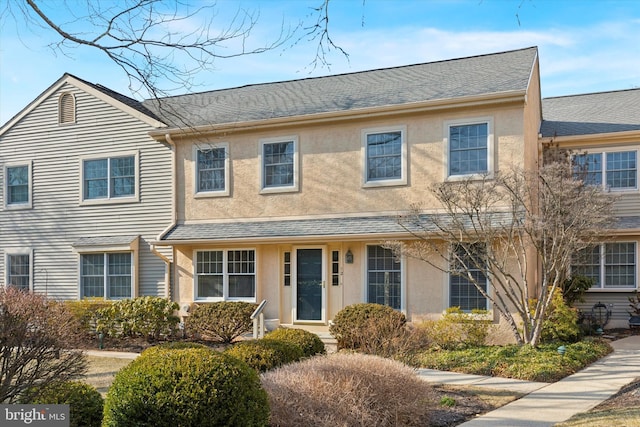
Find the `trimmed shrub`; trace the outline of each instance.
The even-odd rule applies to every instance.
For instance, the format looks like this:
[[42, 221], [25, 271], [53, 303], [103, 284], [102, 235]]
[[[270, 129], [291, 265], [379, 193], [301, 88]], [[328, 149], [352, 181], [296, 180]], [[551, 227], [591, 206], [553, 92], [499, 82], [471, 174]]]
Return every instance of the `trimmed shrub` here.
[[578, 321], [579, 317], [578, 310], [569, 306], [563, 298], [563, 295], [560, 289], [556, 289], [553, 296], [552, 301], [547, 310], [546, 316], [543, 322], [541, 338], [542, 342], [553, 342], [557, 341], [566, 342], [577, 342], [581, 336], [581, 329]]
[[98, 391], [92, 385], [77, 381], [68, 381], [66, 382], [55, 382], [42, 387], [37, 398], [22, 403], [41, 404], [66, 404], [70, 405], [70, 418], [69, 423], [70, 427], [100, 427], [102, 422], [104, 400]]
[[484, 345], [493, 326], [491, 321], [483, 318], [488, 314], [485, 310], [474, 310], [470, 313], [465, 312], [458, 307], [450, 307], [445, 312], [442, 318], [437, 320], [427, 320], [423, 322], [418, 326], [426, 335], [430, 343], [443, 349], [449, 350], [459, 348], [475, 347]]
[[202, 426], [268, 426], [269, 414], [268, 398], [260, 383], [257, 373], [242, 362], [228, 355], [204, 348], [164, 349], [158, 347], [143, 351], [140, 356], [118, 372], [107, 394], [104, 412], [103, 427], [140, 426], [179, 426], [183, 427]]
[[414, 370], [399, 362], [374, 356], [350, 353], [338, 353], [322, 357], [311, 358], [262, 374], [261, 381], [268, 393], [271, 410], [271, 425], [283, 427], [296, 426], [423, 426], [436, 425], [430, 418], [431, 401], [435, 400], [432, 385], [418, 377]]
[[147, 351], [153, 348], [157, 349], [170, 350], [177, 350], [193, 348], [211, 349], [203, 344], [193, 342], [177, 341], [171, 341], [169, 342], [164, 342], [149, 348], [144, 351]]
[[311, 332], [300, 329], [279, 328], [268, 334], [266, 338], [275, 340], [284, 341], [294, 344], [300, 347], [303, 353], [303, 357], [311, 357], [318, 354], [326, 354], [325, 346], [319, 336]]
[[63, 301], [63, 303], [79, 322], [80, 330], [84, 332], [89, 336], [94, 337], [97, 333], [97, 327], [98, 311], [112, 305], [114, 301], [108, 301], [103, 299], [93, 298], [87, 298], [89, 299]]
[[[348, 306], [339, 311], [334, 318], [329, 330], [331, 334], [337, 341], [337, 349], [350, 349], [357, 350], [362, 347], [363, 338], [370, 340], [384, 341], [392, 337], [405, 327], [406, 321], [404, 314], [389, 307], [384, 305], [369, 303], [361, 303]], [[366, 327], [377, 323], [386, 325], [377, 331], [379, 335], [375, 337], [362, 337], [360, 331]]]
[[190, 316], [187, 317], [185, 326], [188, 333], [195, 337], [222, 343], [230, 343], [238, 337], [252, 330], [252, 322], [250, 317], [258, 305], [245, 302], [234, 302], [224, 301], [207, 304], [197, 304], [193, 306]]
[[132, 299], [119, 300], [108, 306], [97, 311], [96, 330], [108, 336], [115, 337], [142, 337], [150, 341], [158, 340], [162, 336], [169, 336], [173, 335], [180, 320], [174, 313], [180, 308], [177, 303], [161, 297], [146, 296]]
[[264, 339], [244, 341], [235, 344], [224, 352], [244, 362], [259, 372], [264, 372], [278, 367], [287, 364], [301, 360], [304, 357], [302, 349], [296, 344], [288, 342], [264, 338]]

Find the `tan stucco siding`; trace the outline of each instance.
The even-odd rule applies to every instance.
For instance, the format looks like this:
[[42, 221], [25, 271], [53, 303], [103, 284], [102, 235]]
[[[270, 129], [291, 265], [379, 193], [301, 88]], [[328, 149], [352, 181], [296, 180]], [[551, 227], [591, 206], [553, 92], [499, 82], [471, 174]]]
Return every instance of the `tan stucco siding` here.
[[[422, 201], [427, 208], [435, 205], [427, 192], [433, 182], [442, 182], [446, 177], [445, 165], [446, 161], [445, 124], [453, 120], [481, 121], [489, 118], [493, 126], [495, 169], [503, 169], [523, 162], [523, 117], [521, 105], [511, 105], [493, 109], [470, 109], [446, 113], [409, 115], [382, 120], [333, 123], [288, 129], [227, 135], [207, 138], [201, 137], [194, 141], [181, 140], [178, 144], [178, 192], [178, 221], [198, 221], [246, 218], [344, 214], [370, 212], [396, 212], [407, 208], [411, 202]], [[381, 129], [406, 128], [407, 160], [407, 185], [363, 188], [363, 161], [362, 130]], [[260, 140], [290, 136], [297, 137], [299, 156], [299, 191], [267, 194], [261, 194], [260, 163]], [[218, 144], [228, 144], [230, 163], [230, 195], [223, 197], [195, 197], [194, 144], [204, 148]]]

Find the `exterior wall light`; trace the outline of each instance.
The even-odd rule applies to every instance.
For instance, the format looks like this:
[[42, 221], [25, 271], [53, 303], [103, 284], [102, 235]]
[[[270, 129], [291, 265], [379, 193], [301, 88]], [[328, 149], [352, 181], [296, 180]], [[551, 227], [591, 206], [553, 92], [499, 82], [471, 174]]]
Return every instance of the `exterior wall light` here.
[[349, 248], [345, 255], [345, 263], [349, 264], [353, 264], [354, 259], [353, 254]]

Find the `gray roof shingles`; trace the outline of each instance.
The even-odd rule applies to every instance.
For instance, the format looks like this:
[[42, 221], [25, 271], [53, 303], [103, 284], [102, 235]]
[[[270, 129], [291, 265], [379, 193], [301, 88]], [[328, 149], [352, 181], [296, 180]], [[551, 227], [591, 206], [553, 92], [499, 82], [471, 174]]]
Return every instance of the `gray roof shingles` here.
[[373, 107], [399, 105], [417, 102], [526, 90], [537, 55], [537, 48], [532, 47], [512, 51], [437, 62], [298, 80], [251, 85], [240, 87], [144, 101], [143, 106], [152, 111], [170, 126], [178, 127], [211, 125], [353, 110]]
[[640, 89], [626, 90], [550, 98], [546, 98], [542, 100], [543, 120], [541, 127], [541, 134], [545, 137], [587, 135], [640, 130]]

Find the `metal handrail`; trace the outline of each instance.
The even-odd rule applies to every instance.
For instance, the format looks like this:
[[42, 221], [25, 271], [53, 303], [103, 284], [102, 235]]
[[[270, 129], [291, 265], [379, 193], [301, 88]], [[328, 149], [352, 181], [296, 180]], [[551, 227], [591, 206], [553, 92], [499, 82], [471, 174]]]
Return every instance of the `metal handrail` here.
[[267, 300], [263, 300], [254, 311], [250, 317], [253, 322], [253, 339], [263, 338], [265, 332], [264, 315], [263, 310], [267, 303]]

